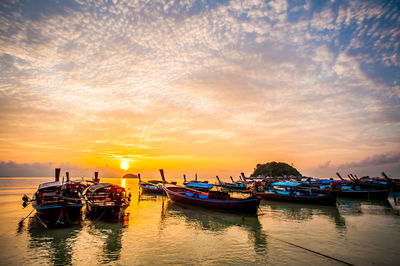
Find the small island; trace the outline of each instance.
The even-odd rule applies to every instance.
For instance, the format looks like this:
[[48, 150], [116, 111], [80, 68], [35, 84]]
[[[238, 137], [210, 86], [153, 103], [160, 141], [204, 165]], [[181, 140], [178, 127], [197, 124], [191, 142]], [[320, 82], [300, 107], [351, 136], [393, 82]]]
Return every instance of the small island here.
[[298, 170], [292, 166], [286, 163], [282, 162], [277, 162], [273, 161], [263, 164], [258, 164], [251, 175], [251, 177], [264, 176], [274, 177], [287, 176], [302, 176]]
[[128, 173], [129, 174], [125, 174], [122, 178], [124, 179], [133, 178], [138, 178], [138, 176], [134, 174]]

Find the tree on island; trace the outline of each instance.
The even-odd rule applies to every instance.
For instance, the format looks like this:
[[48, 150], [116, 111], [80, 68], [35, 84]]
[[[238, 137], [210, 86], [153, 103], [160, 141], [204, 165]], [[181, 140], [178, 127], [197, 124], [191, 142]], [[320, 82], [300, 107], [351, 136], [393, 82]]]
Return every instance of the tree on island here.
[[262, 164], [257, 164], [256, 168], [254, 170], [253, 174], [251, 174], [251, 177], [264, 176], [278, 177], [279, 176], [291, 176], [289, 175], [297, 176], [301, 176], [300, 172], [295, 168], [286, 163], [273, 161], [268, 163]]

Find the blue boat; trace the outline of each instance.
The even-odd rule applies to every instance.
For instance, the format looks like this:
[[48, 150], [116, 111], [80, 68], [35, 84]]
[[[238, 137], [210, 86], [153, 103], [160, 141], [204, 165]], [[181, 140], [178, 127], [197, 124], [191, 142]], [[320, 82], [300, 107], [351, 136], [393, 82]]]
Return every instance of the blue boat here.
[[36, 211], [36, 217], [40, 223], [45, 227], [65, 226], [79, 223], [81, 219], [81, 209], [84, 205], [82, 198], [81, 193], [85, 186], [79, 182], [69, 180], [69, 174], [67, 171], [67, 181], [60, 181], [60, 168], [55, 168], [55, 181], [44, 183], [39, 185], [38, 189], [34, 194], [31, 200], [25, 195], [23, 199], [25, 207], [29, 200], [32, 204], [32, 206]]
[[139, 186], [142, 190], [142, 191], [150, 193], [163, 194], [164, 192], [162, 185], [163, 182], [159, 180], [152, 180], [145, 182], [147, 181], [142, 181], [141, 178], [140, 174], [138, 174], [139, 182]]
[[232, 181], [232, 183], [226, 182], [221, 181], [217, 175], [216, 177], [218, 181], [220, 186], [230, 189], [237, 190], [245, 190], [247, 189], [247, 185], [242, 181], [237, 181], [235, 182], [232, 177], [231, 175], [230, 178]]
[[186, 185], [192, 183], [208, 183], [208, 181], [199, 181], [197, 177], [197, 172], [195, 175], [195, 179], [194, 180], [190, 180], [188, 182], [186, 179], [186, 175], [183, 175], [184, 179], [184, 180], [183, 184]]
[[255, 190], [255, 196], [269, 200], [283, 201], [297, 203], [302, 203], [335, 206], [337, 198], [334, 195], [321, 193], [314, 193], [311, 188], [307, 189], [301, 189], [300, 186], [302, 184], [295, 182], [274, 182], [263, 191]]
[[185, 187], [199, 190], [204, 191], [208, 191], [214, 187], [216, 185], [207, 183], [191, 182], [193, 183], [187, 183], [185, 186]]

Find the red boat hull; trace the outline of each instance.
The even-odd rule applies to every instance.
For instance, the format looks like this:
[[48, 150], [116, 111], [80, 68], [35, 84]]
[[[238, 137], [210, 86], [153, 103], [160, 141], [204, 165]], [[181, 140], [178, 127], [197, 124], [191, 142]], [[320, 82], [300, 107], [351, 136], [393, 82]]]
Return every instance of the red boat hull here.
[[322, 194], [307, 196], [285, 195], [275, 193], [267, 192], [265, 193], [257, 193], [256, 195], [259, 197], [264, 198], [268, 200], [285, 201], [285, 202], [302, 203], [311, 204], [326, 205], [335, 206], [337, 198], [333, 195], [328, 195]]
[[261, 199], [256, 197], [252, 197], [245, 199], [232, 199], [226, 200], [210, 199], [206, 199], [190, 197], [178, 192], [169, 189], [164, 186], [164, 190], [170, 199], [175, 202], [193, 205], [217, 210], [230, 212], [245, 213], [256, 214], [258, 209], [259, 204]]

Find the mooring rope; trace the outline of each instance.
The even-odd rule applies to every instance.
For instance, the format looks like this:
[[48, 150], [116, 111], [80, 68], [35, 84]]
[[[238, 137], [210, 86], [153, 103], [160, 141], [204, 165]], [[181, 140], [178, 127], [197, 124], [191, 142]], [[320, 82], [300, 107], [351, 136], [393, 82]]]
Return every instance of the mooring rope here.
[[265, 215], [265, 214], [260, 207], [259, 205], [258, 208], [259, 212], [260, 212], [262, 213], [257, 215], [260, 216]]
[[31, 212], [24, 218], [19, 222], [20, 225], [31, 215], [33, 211], [36, 211], [34, 210], [36, 209], [32, 208]]
[[94, 224], [98, 222], [106, 212], [107, 210], [108, 209], [104, 209], [103, 213], [93, 222]]
[[[22, 225], [22, 224], [33, 212], [33, 211], [37, 210], [34, 208], [32, 208], [31, 212], [24, 218], [18, 223], [21, 225]], [[41, 204], [36, 207], [36, 208], [41, 206], [45, 204]], [[32, 200], [28, 203], [30, 204], [32, 201]]]
[[61, 208], [61, 212], [59, 217], [55, 224], [55, 225], [59, 224], [57, 223], [64, 224], [64, 222], [61, 222], [61, 218], [63, 217], [64, 212], [63, 208]]
[[300, 248], [305, 250], [316, 254], [322, 256], [339, 262], [348, 265], [355, 265], [350, 263], [347, 262], [333, 257], [322, 253], [317, 251], [312, 250], [308, 248], [303, 247], [299, 245], [289, 242], [285, 240], [280, 239], [275, 237], [269, 236], [270, 237], [277, 240], [293, 246]]
[[38, 222], [39, 220], [39, 222], [43, 227], [48, 228], [48, 227], [45, 222], [44, 223], [37, 212], [35, 215], [37, 219]]

